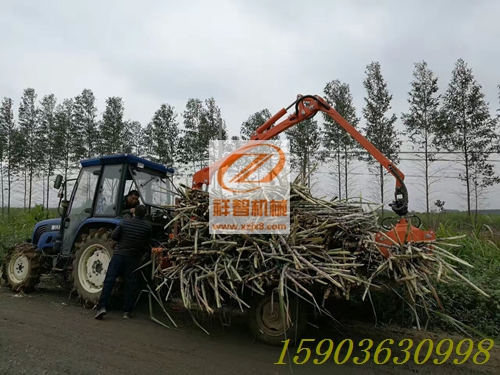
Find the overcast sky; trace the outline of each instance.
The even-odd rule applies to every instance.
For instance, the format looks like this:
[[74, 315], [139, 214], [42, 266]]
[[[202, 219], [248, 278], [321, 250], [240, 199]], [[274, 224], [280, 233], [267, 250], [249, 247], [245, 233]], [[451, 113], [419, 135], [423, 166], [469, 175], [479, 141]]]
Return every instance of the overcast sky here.
[[[274, 113], [294, 100], [297, 94], [322, 94], [326, 82], [336, 79], [349, 83], [360, 115], [363, 104], [365, 68], [371, 61], [379, 61], [391, 92], [394, 96], [392, 109], [398, 116], [407, 109], [407, 96], [415, 62], [426, 60], [439, 78], [441, 89], [445, 89], [456, 60], [462, 57], [473, 70], [484, 91], [493, 111], [499, 107], [496, 87], [500, 82], [500, 27], [498, 23], [500, 0], [452, 1], [333, 1], [317, 0], [313, 2], [272, 0], [190, 1], [151, 0], [143, 3], [127, 0], [45, 1], [0, 0], [0, 42], [2, 54], [0, 61], [0, 97], [13, 97], [17, 106], [24, 88], [33, 87], [40, 97], [53, 92], [59, 100], [77, 95], [85, 88], [91, 88], [98, 99], [99, 113], [103, 112], [106, 96], [121, 96], [125, 104], [125, 118], [147, 123], [161, 103], [170, 103], [181, 113], [188, 98], [195, 97], [203, 99], [213, 96], [221, 109], [231, 135], [239, 134], [239, 125], [252, 113], [267, 107]], [[492, 205], [500, 208], [500, 199], [494, 198]]]

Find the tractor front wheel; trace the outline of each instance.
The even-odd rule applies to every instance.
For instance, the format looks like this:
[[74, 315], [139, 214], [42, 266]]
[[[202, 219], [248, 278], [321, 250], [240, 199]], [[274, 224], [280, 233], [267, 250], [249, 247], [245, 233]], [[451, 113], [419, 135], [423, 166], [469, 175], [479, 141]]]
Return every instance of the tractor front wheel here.
[[40, 253], [35, 245], [28, 243], [24, 243], [13, 246], [9, 251], [5, 259], [3, 273], [3, 277], [6, 282], [13, 291], [18, 292], [20, 291], [27, 292], [33, 291], [40, 281], [42, 271], [43, 255]]
[[73, 267], [72, 276], [75, 289], [78, 295], [85, 304], [89, 306], [94, 306], [98, 303], [101, 293], [106, 273], [113, 254], [114, 242], [110, 237], [111, 230], [103, 227], [98, 230], [91, 230], [88, 235], [83, 234], [81, 243], [77, 246], [73, 263]]

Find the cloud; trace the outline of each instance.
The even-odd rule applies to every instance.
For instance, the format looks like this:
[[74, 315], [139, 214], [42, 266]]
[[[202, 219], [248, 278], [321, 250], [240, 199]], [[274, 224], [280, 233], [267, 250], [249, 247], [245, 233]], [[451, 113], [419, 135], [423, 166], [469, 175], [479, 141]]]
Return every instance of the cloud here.
[[[123, 96], [129, 115], [145, 123], [162, 101], [182, 107], [189, 97], [215, 97], [233, 131], [238, 132], [240, 124], [249, 113], [259, 110], [266, 103], [252, 106], [252, 101], [263, 92], [277, 94], [286, 82], [282, 67], [290, 63], [296, 55], [292, 41], [284, 31], [264, 22], [255, 22], [229, 1], [190, 3], [149, 2], [149, 10], [144, 11], [121, 5], [126, 3], [107, 2], [100, 6], [95, 2], [90, 1], [82, 5], [65, 2], [57, 8], [51, 6], [53, 2], [33, 8], [24, 6], [23, 2], [9, 10], [18, 29], [24, 30], [23, 43], [29, 53], [23, 56], [33, 65], [32, 74], [25, 65], [17, 72], [28, 71], [28, 75], [33, 75], [38, 64], [46, 72], [59, 71], [58, 76], [50, 74], [51, 80], [67, 86], [62, 91], [68, 90], [68, 76], [75, 76], [69, 82], [77, 91], [89, 86], [98, 94]], [[35, 81], [39, 90], [48, 85], [46, 74]], [[31, 40], [25, 30], [29, 28], [44, 30]], [[93, 87], [87, 78], [81, 82], [80, 75], [94, 76]], [[152, 99], [146, 107], [142, 96]], [[18, 83], [16, 89], [21, 90]]]

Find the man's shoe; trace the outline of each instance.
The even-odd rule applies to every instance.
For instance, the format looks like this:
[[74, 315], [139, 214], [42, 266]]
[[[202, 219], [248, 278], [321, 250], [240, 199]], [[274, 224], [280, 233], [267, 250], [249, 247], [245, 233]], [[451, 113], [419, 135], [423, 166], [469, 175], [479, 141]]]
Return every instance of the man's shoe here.
[[106, 308], [102, 307], [104, 308], [100, 308], [97, 312], [95, 316], [95, 319], [101, 319], [105, 314], [106, 316], [107, 312]]
[[129, 319], [131, 318], [131, 314], [127, 312], [125, 312], [123, 316], [123, 319]]

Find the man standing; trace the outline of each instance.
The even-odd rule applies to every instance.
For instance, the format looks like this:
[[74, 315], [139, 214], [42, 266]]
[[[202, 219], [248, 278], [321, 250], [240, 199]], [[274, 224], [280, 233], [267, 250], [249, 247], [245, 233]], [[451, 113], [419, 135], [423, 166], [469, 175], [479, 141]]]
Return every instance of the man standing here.
[[106, 307], [116, 280], [120, 273], [124, 272], [125, 284], [124, 318], [129, 318], [133, 308], [135, 300], [135, 273], [132, 272], [139, 267], [141, 257], [148, 251], [152, 233], [152, 228], [144, 219], [146, 212], [146, 208], [143, 204], [135, 207], [134, 217], [128, 218], [124, 218], [112, 233], [111, 238], [117, 242], [105, 278], [102, 293], [97, 308], [95, 319], [99, 319], [107, 313]]
[[135, 208], [139, 203], [139, 197], [140, 199], [139, 192], [136, 190], [132, 190], [124, 197], [121, 210], [121, 214], [124, 215], [130, 215], [134, 213], [135, 209]]

